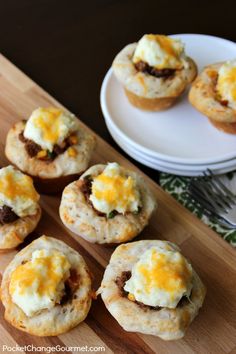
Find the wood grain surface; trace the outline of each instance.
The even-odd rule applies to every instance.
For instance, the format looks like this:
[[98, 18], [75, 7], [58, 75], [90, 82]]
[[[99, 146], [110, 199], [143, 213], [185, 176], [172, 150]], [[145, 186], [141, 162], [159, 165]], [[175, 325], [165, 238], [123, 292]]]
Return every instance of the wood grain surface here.
[[[212, 353], [216, 354], [233, 353], [236, 349], [236, 281], [235, 250], [227, 243], [168, 195], [150, 179], [146, 175], [146, 179], [158, 201], [158, 208], [152, 219], [150, 224], [137, 239], [166, 239], [177, 243], [181, 248], [185, 256], [189, 258], [207, 287], [207, 294], [204, 305], [199, 314], [188, 330], [185, 338], [177, 341], [167, 342], [152, 336], [125, 332], [111, 316], [106, 309], [100, 298], [94, 301], [87, 319], [76, 328], [65, 334], [55, 337], [40, 338], [28, 335], [13, 328], [3, 318], [3, 307], [0, 305], [0, 345], [7, 345], [12, 346], [17, 344], [21, 346], [32, 344], [36, 346], [105, 346], [105, 353], [130, 353], [191, 354], [196, 353], [207, 354]], [[4, 155], [4, 145], [7, 132], [10, 127], [15, 121], [29, 117], [32, 110], [39, 106], [61, 105], [20, 71], [4, 57], [0, 55], [0, 161], [2, 166], [6, 165], [7, 161]], [[41, 196], [41, 203], [43, 210], [43, 216], [35, 232], [28, 237], [20, 249], [37, 237], [43, 234], [61, 239], [82, 254], [94, 276], [94, 288], [97, 289], [101, 281], [103, 273], [113, 250], [103, 246], [91, 244], [69, 232], [62, 224], [59, 218], [58, 211], [61, 196]], [[132, 164], [99, 137], [97, 137], [97, 148], [91, 164], [101, 162], [116, 161], [127, 167], [137, 169]], [[0, 273], [4, 272], [5, 267], [18, 250], [0, 254]]]

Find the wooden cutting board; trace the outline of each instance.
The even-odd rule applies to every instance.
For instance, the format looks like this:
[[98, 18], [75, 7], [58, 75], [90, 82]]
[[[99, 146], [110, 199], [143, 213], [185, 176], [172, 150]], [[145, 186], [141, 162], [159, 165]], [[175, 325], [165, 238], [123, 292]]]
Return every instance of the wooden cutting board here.
[[[3, 317], [3, 307], [0, 305], [0, 353], [2, 344], [13, 346], [17, 344], [21, 346], [32, 344], [36, 346], [100, 346], [105, 347], [105, 353], [126, 353], [191, 354], [195, 353], [208, 354], [236, 353], [236, 271], [235, 250], [215, 233], [179, 204], [150, 179], [145, 175], [146, 180], [157, 199], [159, 206], [149, 225], [137, 239], [149, 238], [164, 239], [176, 242], [181, 248], [185, 256], [189, 258], [207, 287], [207, 294], [204, 305], [199, 314], [188, 330], [185, 338], [177, 341], [167, 342], [152, 336], [125, 332], [110, 315], [103, 304], [100, 298], [94, 301], [87, 319], [76, 328], [69, 332], [60, 336], [43, 338], [35, 337], [19, 331], [7, 324]], [[8, 162], [4, 156], [4, 143], [7, 132], [11, 125], [18, 120], [29, 117], [32, 110], [39, 106], [61, 105], [6, 59], [0, 55], [0, 162], [3, 167]], [[71, 234], [62, 224], [59, 218], [58, 211], [60, 196], [41, 196], [41, 203], [43, 210], [43, 216], [36, 230], [19, 249], [23, 247], [37, 237], [43, 234], [61, 239], [82, 254], [94, 276], [94, 289], [98, 288], [113, 249], [102, 246], [91, 244], [78, 237]], [[99, 137], [97, 137], [98, 145], [91, 164], [112, 161], [117, 161], [123, 165], [137, 170], [138, 169]], [[0, 254], [0, 274], [16, 252], [18, 250]]]

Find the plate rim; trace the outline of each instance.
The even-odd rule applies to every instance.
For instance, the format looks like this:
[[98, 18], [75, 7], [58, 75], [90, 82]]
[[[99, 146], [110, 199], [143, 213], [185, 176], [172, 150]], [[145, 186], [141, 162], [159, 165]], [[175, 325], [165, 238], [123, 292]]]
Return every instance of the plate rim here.
[[[205, 170], [208, 168], [212, 169], [214, 171], [218, 169], [231, 168], [234, 170], [236, 169], [236, 159], [226, 160], [221, 163], [210, 164], [200, 165], [186, 165], [173, 163], [166, 161], [158, 159], [156, 159], [156, 163], [160, 164], [161, 166], [169, 168], [179, 168], [183, 170], [184, 171], [191, 171], [189, 170], [196, 171], [201, 170]], [[134, 149], [135, 148], [131, 146], [127, 143], [123, 141], [121, 137], [117, 137], [111, 126], [110, 126], [108, 122], [107, 123], [107, 127], [112, 137], [117, 143], [118, 145], [122, 144], [124, 146], [121, 146], [122, 150], [126, 152], [125, 147], [126, 147], [131, 150], [142, 158], [146, 159], [146, 157], [149, 161], [153, 161], [155, 164], [155, 160], [153, 157], [146, 155], [142, 152]]]
[[[128, 149], [128, 151], [126, 148], [126, 153], [131, 157], [140, 163], [153, 169], [162, 172], [172, 174], [184, 177], [193, 177], [197, 176], [202, 175], [202, 174], [204, 170], [196, 171], [189, 171], [185, 170], [185, 171], [173, 168], [165, 167], [158, 164], [155, 164], [151, 162], [146, 160], [142, 160], [138, 157], [132, 152]], [[221, 175], [227, 173], [231, 171], [231, 170], [230, 166], [229, 168], [224, 168], [216, 170], [214, 170], [214, 173], [218, 175]], [[118, 144], [121, 148], [122, 148], [120, 144]]]
[[[156, 164], [150, 161], [141, 159], [140, 157], [136, 155], [133, 151], [131, 151], [126, 147], [125, 151], [129, 156], [143, 165], [144, 165], [157, 171], [176, 175], [184, 177], [195, 177], [201, 175], [204, 171], [204, 169], [200, 169], [199, 171], [191, 171], [172, 168], [164, 166], [162, 166], [157, 163]], [[214, 174], [221, 175], [232, 171], [231, 167], [225, 167], [225, 168], [214, 170]], [[123, 151], [124, 149], [121, 143], [117, 142], [117, 143]]]

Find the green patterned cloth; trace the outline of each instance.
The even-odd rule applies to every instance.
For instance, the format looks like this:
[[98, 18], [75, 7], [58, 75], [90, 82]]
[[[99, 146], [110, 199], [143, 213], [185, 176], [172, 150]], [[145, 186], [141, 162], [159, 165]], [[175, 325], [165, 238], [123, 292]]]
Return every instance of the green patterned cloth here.
[[[162, 188], [170, 194], [206, 224], [223, 237], [227, 241], [233, 246], [236, 247], [236, 230], [230, 230], [221, 226], [216, 223], [216, 221], [210, 218], [203, 213], [196, 205], [192, 203], [187, 193], [187, 188], [190, 178], [191, 177], [181, 177], [164, 173], [160, 173], [160, 184]], [[232, 172], [225, 175], [221, 176], [222, 181], [232, 192], [236, 194], [236, 172], [232, 173]]]

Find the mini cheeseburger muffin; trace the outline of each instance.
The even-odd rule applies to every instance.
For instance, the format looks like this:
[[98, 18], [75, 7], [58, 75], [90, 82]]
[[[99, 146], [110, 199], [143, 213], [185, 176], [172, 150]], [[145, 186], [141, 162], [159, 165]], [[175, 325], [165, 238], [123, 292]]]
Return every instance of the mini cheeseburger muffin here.
[[33, 231], [39, 222], [41, 215], [41, 209], [38, 203], [39, 199], [39, 196], [34, 188], [32, 179], [28, 176], [23, 174], [12, 166], [8, 166], [0, 169], [0, 250], [9, 249], [14, 248], [24, 241], [27, 235]]
[[182, 256], [179, 249], [175, 244], [166, 241], [148, 240], [119, 245], [111, 256], [110, 262], [105, 271], [101, 286], [97, 293], [100, 293], [106, 306], [109, 311], [126, 331], [137, 332], [154, 335], [166, 340], [171, 340], [178, 339], [183, 337], [187, 328], [195, 317], [203, 303], [206, 291], [204, 286], [200, 279], [186, 258]]
[[227, 133], [236, 134], [236, 59], [234, 60], [210, 65], [206, 67], [194, 82], [189, 93], [189, 100], [192, 105], [203, 114], [207, 116], [212, 124], [217, 128]]
[[93, 243], [108, 244], [124, 242], [133, 238], [142, 231], [147, 224], [156, 206], [155, 200], [141, 176], [134, 172], [127, 170], [116, 163], [109, 163], [106, 165], [99, 164], [92, 167], [83, 174], [78, 181], [73, 182], [66, 187], [63, 192], [60, 208], [60, 216], [63, 223], [72, 231], [76, 234]]
[[84, 320], [91, 306], [91, 279], [85, 262], [81, 255], [63, 242], [50, 237], [42, 236], [18, 253], [7, 267], [3, 276], [1, 288], [1, 299], [5, 309], [5, 319], [16, 328], [34, 335], [41, 336], [53, 336], [58, 335], [67, 331], [74, 327]]
[[192, 59], [186, 56], [184, 49], [184, 44], [179, 40], [167, 36], [161, 35], [145, 34], [138, 43], [133, 43], [126, 46], [115, 58], [112, 65], [114, 72], [119, 81], [123, 84], [126, 94], [131, 104], [143, 110], [156, 111], [165, 109], [174, 104], [175, 100], [182, 94], [188, 84], [192, 82], [197, 73], [197, 69], [196, 65]]
[[39, 108], [33, 111], [30, 117], [27, 121], [21, 121], [15, 124], [9, 131], [7, 136], [5, 152], [8, 159], [21, 170], [33, 177], [36, 187], [41, 192], [50, 194], [60, 191], [70, 182], [78, 177], [88, 166], [95, 144], [95, 140], [94, 136], [87, 132], [75, 116], [60, 109], [59, 108]]

